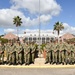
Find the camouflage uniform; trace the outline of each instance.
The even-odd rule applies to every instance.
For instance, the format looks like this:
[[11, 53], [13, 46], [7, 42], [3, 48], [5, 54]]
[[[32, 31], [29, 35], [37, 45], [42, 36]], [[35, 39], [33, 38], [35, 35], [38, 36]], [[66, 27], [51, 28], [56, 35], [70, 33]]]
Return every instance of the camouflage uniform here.
[[15, 46], [13, 45], [11, 45], [9, 55], [9, 65], [13, 64], [13, 66], [16, 62], [16, 55]]
[[31, 45], [30, 49], [31, 47], [31, 61], [34, 65], [35, 53], [35, 45]]
[[16, 64], [21, 64], [22, 65], [23, 64], [22, 57], [22, 51], [23, 49], [20, 43], [18, 42], [15, 44], [16, 48], [15, 47], [16, 55]]
[[67, 64], [68, 55], [67, 46], [64, 42], [62, 45], [62, 50], [61, 54], [62, 60], [62, 64], [66, 64], [65, 63]]
[[6, 64], [10, 63], [9, 62], [9, 56], [10, 52], [9, 54], [10, 50], [10, 44], [5, 44], [5, 48], [6, 56]]
[[24, 55], [25, 65], [29, 65], [30, 63], [30, 48], [27, 44], [24, 49]]
[[54, 60], [56, 60], [56, 64], [61, 63], [61, 59], [60, 50], [60, 44], [57, 44], [56, 46], [56, 50], [55, 55], [56, 59]]
[[45, 62], [46, 60], [45, 64], [48, 63], [50, 58], [49, 59], [50, 55], [49, 53], [50, 47], [48, 43], [47, 44], [47, 45], [45, 46], [46, 54]]
[[23, 56], [23, 61], [25, 64], [25, 59], [26, 59], [25, 55], [26, 51], [26, 44], [24, 42], [22, 45], [23, 49], [23, 53], [24, 51]]
[[55, 48], [53, 43], [51, 43], [49, 53], [49, 62], [53, 64], [55, 61], [55, 57], [54, 52]]
[[69, 56], [70, 60], [70, 64], [74, 64], [74, 60], [75, 62], [74, 57], [75, 59], [74, 54], [74, 46], [72, 44], [70, 47], [70, 52]]
[[0, 48], [0, 64], [4, 64], [4, 45], [1, 45]]
[[22, 66], [23, 62], [23, 49], [21, 45], [19, 46], [18, 55], [19, 59], [18, 60], [19, 64], [21, 64]]

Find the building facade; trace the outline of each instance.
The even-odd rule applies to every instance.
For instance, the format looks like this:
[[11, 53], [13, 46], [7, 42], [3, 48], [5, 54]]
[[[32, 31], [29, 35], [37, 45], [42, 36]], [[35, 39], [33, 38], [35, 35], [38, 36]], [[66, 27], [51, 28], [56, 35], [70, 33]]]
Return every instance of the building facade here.
[[52, 33], [40, 33], [40, 35], [39, 37], [39, 33], [34, 33], [36, 32], [32, 33], [31, 32], [29, 33], [24, 34], [23, 39], [24, 41], [30, 43], [28, 42], [33, 42], [40, 43], [38, 42], [42, 43], [46, 43], [52, 41], [50, 40], [55, 40], [56, 36]]

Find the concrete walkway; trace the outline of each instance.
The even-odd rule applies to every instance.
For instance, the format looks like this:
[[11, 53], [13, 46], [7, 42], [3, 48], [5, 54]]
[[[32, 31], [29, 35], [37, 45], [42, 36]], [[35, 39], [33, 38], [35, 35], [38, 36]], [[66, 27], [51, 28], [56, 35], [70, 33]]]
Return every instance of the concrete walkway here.
[[75, 75], [75, 69], [71, 68], [70, 69], [68, 68], [65, 69], [61, 68], [62, 69], [58, 68], [57, 69], [55, 68], [0, 68], [0, 75]]
[[35, 62], [34, 64], [26, 65], [22, 64], [24, 65], [9, 65], [11, 66], [7, 65], [0, 65], [1, 69], [2, 67], [7, 68], [7, 67], [10, 68], [75, 68], [75, 65], [64, 65], [60, 64], [58, 65], [54, 64], [52, 65], [48, 63], [49, 64], [43, 64], [45, 63], [45, 59], [43, 58], [37, 58], [36, 57]]

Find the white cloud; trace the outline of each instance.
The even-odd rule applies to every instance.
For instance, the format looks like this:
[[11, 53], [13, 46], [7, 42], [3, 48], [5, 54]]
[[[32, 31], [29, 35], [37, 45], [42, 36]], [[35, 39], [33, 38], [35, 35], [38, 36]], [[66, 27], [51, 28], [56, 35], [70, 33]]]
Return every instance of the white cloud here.
[[[35, 14], [35, 13], [39, 13], [39, 0], [11, 0], [11, 1], [13, 4], [14, 5], [10, 8], [16, 9], [23, 8], [27, 9], [30, 13]], [[60, 5], [55, 1], [57, 0], [40, 0], [40, 10], [41, 14], [45, 14], [58, 15], [60, 13], [61, 9]]]
[[[68, 25], [70, 24], [64, 23], [63, 22], [64, 28], [64, 30], [60, 31], [60, 36], [66, 33], [70, 33], [75, 35], [75, 27]], [[38, 33], [39, 35], [39, 30], [37, 29], [32, 29], [34, 30], [29, 29], [21, 30], [20, 28], [19, 32], [20, 31], [19, 33], [20, 35], [25, 33], [23, 32], [30, 33]], [[44, 33], [53, 34], [53, 30], [51, 29], [47, 29], [49, 30], [40, 30], [41, 34]], [[17, 33], [16, 32], [16, 30], [15, 29], [7, 28], [9, 29], [4, 29], [4, 30], [6, 33], [11, 32]], [[54, 35], [57, 36], [57, 31], [54, 31]]]
[[[39, 0], [10, 0], [12, 4], [12, 6], [8, 9], [9, 8], [4, 9], [0, 9], [0, 26], [9, 27], [13, 27], [14, 26], [13, 23], [13, 17], [19, 15], [22, 19], [23, 23], [22, 26], [31, 26], [34, 25], [32, 26], [37, 25], [39, 24], [39, 16], [35, 17], [37, 18], [32, 18], [31, 20], [30, 16], [26, 17], [25, 12], [20, 11], [22, 10], [17, 10], [22, 8], [29, 11], [29, 13], [31, 13], [37, 15], [38, 12], [39, 14]], [[56, 0], [40, 0], [41, 4], [40, 2], [40, 8], [41, 12], [40, 19], [41, 24], [45, 24], [46, 25], [52, 18], [52, 16], [58, 15], [60, 13], [61, 9], [60, 5], [58, 4], [57, 4]]]
[[12, 32], [12, 33], [17, 31], [15, 29], [7, 28], [9, 29], [4, 29], [4, 32], [7, 33]]
[[10, 27], [14, 26], [13, 23], [13, 17], [18, 15], [24, 17], [23, 13], [17, 10], [7, 9], [0, 9], [0, 26]]
[[[31, 20], [30, 21], [30, 17], [26, 22], [25, 25], [30, 25], [28, 26], [37, 25], [39, 24], [39, 17], [38, 17], [36, 18], [35, 18]], [[40, 23], [45, 24], [47, 24], [50, 20], [52, 17], [49, 15], [41, 15], [40, 18]]]
[[[18, 33], [23, 34], [24, 32], [29, 33], [37, 33], [35, 32], [39, 33], [39, 29], [35, 29], [31, 30], [32, 29], [27, 29], [23, 30], [19, 29], [20, 32]], [[7, 28], [9, 29], [4, 29], [4, 32], [9, 33], [7, 32], [12, 32], [16, 33], [17, 31], [18, 30], [11, 28]], [[40, 30], [41, 33], [53, 33], [53, 30]]]
[[[61, 6], [55, 1], [57, 0], [40, 0], [40, 15], [41, 13], [40, 18], [41, 21], [40, 22], [43, 24], [47, 24], [52, 18], [52, 16], [55, 16], [59, 14], [61, 10]], [[12, 4], [11, 9], [21, 9], [21, 8], [28, 11], [30, 12], [28, 13], [35, 14], [39, 13], [39, 0], [11, 0], [11, 1], [13, 5]], [[38, 21], [39, 23], [39, 18], [37, 15], [37, 18], [33, 18], [31, 21], [30, 16], [27, 18], [23, 18], [24, 20], [24, 25], [27, 26], [37, 25], [39, 24]], [[26, 12], [26, 11], [25, 10], [25, 12]]]
[[63, 23], [64, 27], [64, 29], [61, 33], [61, 34], [68, 33], [75, 34], [75, 27], [72, 26], [66, 23]]
[[41, 15], [40, 18], [41, 23], [44, 23], [42, 24], [49, 22], [52, 17], [49, 15]]
[[[29, 29], [25, 29], [27, 30], [23, 30], [23, 32], [31, 33], [35, 33], [38, 32], [39, 34], [39, 29], [35, 29], [31, 30]], [[52, 30], [40, 30], [41, 33], [52, 33], [54, 31]]]
[[[11, 27], [16, 25], [13, 25], [13, 17], [19, 15], [22, 19], [23, 23], [22, 26], [27, 26], [38, 25], [39, 23], [39, 17], [35, 18], [31, 20], [30, 17], [26, 17], [21, 11], [10, 9], [1, 9], [0, 12], [0, 26]], [[49, 15], [44, 15], [40, 16], [41, 23], [44, 23], [42, 24], [49, 22], [49, 21], [51, 18], [51, 16]]]
[[68, 23], [63, 23], [64, 29], [70, 28], [70, 25], [66, 24]]

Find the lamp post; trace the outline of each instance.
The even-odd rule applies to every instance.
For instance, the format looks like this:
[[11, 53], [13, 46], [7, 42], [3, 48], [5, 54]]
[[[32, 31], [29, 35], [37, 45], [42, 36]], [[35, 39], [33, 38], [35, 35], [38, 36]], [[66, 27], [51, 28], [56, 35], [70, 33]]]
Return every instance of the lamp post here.
[[40, 40], [40, 0], [39, 1], [39, 46], [41, 41]]
[[40, 0], [39, 1], [39, 38], [38, 41], [39, 45], [38, 49], [39, 47], [39, 52], [38, 56], [41, 57], [40, 46], [41, 42], [40, 33]]

